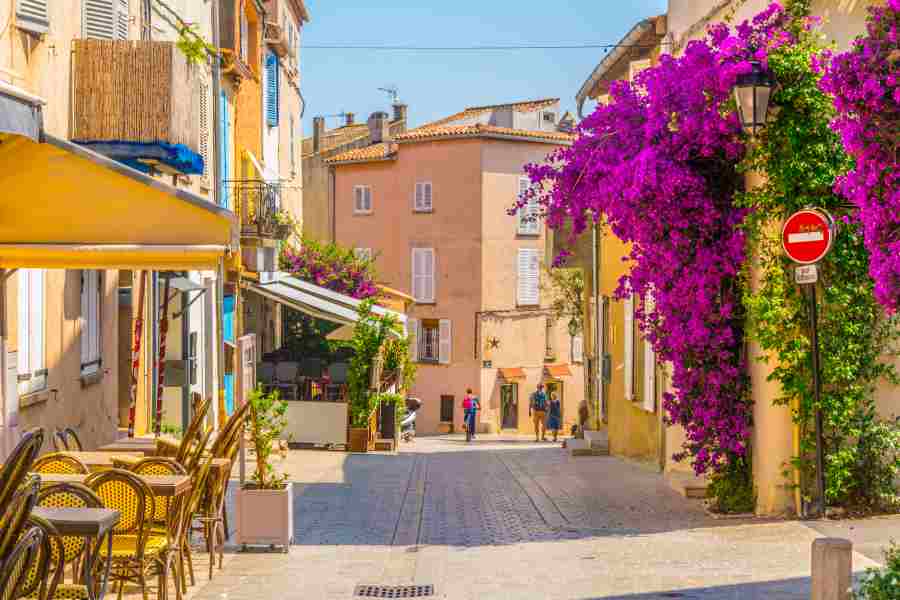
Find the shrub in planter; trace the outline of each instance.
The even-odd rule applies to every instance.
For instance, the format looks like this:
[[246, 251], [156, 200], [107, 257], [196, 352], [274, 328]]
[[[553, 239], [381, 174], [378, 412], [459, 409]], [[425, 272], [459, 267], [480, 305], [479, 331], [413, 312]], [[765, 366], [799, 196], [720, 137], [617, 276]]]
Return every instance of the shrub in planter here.
[[862, 579], [859, 588], [853, 596], [856, 600], [900, 600], [900, 546], [893, 544], [884, 553], [886, 566], [882, 569], [868, 569]]
[[261, 544], [280, 545], [287, 549], [293, 538], [292, 484], [287, 479], [287, 474], [278, 474], [269, 461], [287, 424], [287, 402], [280, 399], [277, 391], [266, 394], [259, 388], [250, 393], [247, 429], [255, 449], [256, 463], [250, 482], [241, 487], [237, 495], [237, 537], [240, 544]]

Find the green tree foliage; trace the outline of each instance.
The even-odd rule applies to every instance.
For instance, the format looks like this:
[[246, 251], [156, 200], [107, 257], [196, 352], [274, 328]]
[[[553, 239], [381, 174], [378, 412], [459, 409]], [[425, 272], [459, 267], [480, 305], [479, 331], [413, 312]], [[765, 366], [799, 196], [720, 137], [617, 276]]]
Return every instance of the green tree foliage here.
[[287, 475], [276, 473], [269, 460], [273, 452], [275, 442], [279, 440], [287, 424], [287, 402], [279, 398], [277, 389], [266, 395], [260, 387], [252, 391], [248, 400], [250, 404], [248, 426], [252, 443], [255, 449], [256, 459], [256, 467], [252, 476], [252, 480], [258, 489], [281, 489], [284, 485]]

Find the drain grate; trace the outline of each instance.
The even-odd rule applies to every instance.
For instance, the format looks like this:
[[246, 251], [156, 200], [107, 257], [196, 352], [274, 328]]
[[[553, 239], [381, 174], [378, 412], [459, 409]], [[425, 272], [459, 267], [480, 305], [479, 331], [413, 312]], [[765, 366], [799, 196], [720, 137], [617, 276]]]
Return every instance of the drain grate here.
[[434, 594], [434, 585], [405, 585], [395, 586], [373, 585], [357, 585], [354, 596], [358, 597], [377, 598], [415, 598], [432, 597]]

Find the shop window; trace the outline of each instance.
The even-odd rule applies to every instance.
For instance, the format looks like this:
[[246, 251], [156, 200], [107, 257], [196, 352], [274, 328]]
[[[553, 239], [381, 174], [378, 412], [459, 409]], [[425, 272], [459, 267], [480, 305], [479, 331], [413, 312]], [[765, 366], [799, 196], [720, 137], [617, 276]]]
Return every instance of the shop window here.
[[441, 395], [440, 417], [441, 423], [453, 423], [454, 417], [455, 397], [452, 395]]

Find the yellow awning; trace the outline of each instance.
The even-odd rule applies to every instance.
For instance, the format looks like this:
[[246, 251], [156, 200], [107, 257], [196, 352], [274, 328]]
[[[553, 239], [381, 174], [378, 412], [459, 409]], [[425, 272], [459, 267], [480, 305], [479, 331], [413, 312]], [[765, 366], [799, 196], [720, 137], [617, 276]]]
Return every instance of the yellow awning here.
[[230, 246], [236, 248], [237, 225], [234, 214], [196, 195], [174, 187], [70, 142], [45, 135], [42, 144], [21, 136], [0, 136], [0, 268], [81, 268], [187, 270], [212, 269]]

